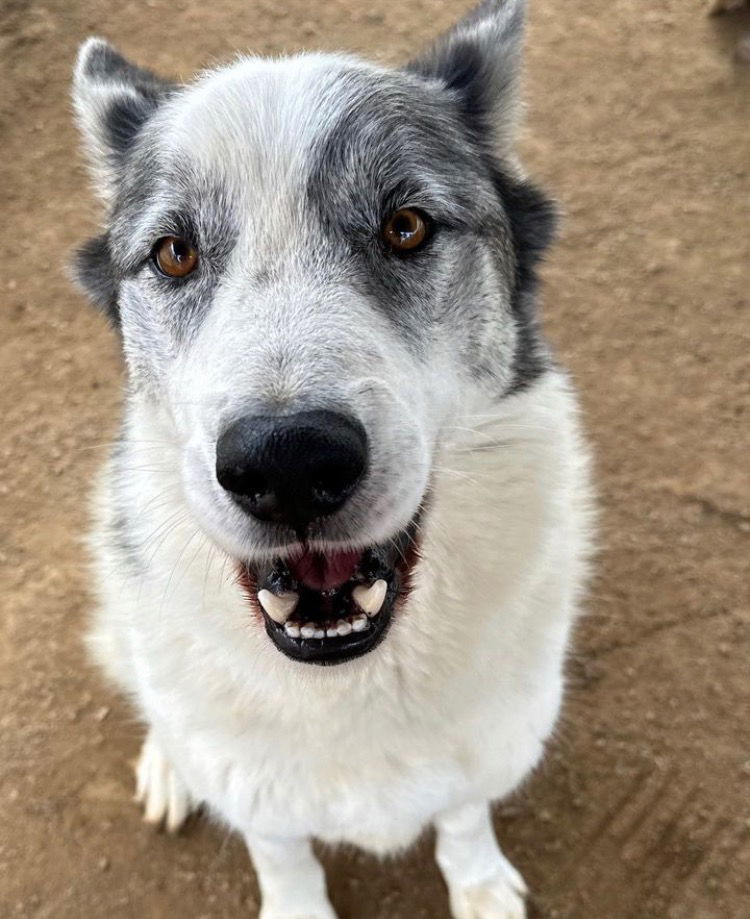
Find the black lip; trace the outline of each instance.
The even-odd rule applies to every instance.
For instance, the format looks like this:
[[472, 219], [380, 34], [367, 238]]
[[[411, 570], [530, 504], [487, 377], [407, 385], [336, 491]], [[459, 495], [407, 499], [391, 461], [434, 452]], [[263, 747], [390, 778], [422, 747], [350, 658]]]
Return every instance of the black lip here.
[[364, 632], [331, 638], [318, 639], [292, 638], [277, 624], [264, 613], [264, 620], [267, 634], [276, 647], [286, 656], [296, 661], [324, 666], [346, 662], [372, 651], [384, 638], [391, 623], [392, 604], [386, 608], [384, 603], [384, 608], [377, 617], [370, 620], [369, 628]]

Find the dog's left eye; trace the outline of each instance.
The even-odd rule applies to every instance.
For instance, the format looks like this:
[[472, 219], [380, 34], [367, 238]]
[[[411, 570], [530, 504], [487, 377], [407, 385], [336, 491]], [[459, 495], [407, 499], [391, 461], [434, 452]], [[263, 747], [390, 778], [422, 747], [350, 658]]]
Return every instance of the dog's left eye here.
[[411, 208], [401, 208], [393, 213], [384, 224], [382, 230], [382, 236], [385, 243], [395, 252], [401, 254], [412, 253], [421, 247], [427, 240], [429, 233], [429, 225], [428, 218], [418, 210]]
[[158, 240], [152, 251], [152, 257], [159, 271], [168, 277], [179, 278], [185, 277], [196, 269], [199, 259], [197, 250], [184, 238], [175, 236], [167, 236]]

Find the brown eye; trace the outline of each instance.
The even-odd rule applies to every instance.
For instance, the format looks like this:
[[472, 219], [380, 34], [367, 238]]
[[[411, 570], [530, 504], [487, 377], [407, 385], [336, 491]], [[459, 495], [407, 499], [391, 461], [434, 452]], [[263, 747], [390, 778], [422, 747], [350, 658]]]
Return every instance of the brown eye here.
[[416, 250], [426, 241], [428, 233], [428, 225], [426, 219], [419, 211], [409, 208], [404, 208], [396, 211], [385, 223], [382, 231], [383, 239], [392, 250], [398, 253], [408, 253]]
[[183, 238], [175, 236], [167, 236], [157, 241], [153, 251], [153, 258], [159, 270], [168, 277], [181, 278], [186, 276], [196, 269], [199, 259], [197, 250]]

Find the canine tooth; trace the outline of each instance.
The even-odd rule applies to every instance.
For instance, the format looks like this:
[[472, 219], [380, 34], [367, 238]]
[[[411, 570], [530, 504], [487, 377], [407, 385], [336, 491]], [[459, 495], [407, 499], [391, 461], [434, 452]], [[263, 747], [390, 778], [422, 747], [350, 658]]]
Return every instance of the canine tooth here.
[[355, 601], [360, 608], [366, 613], [368, 617], [373, 617], [378, 614], [384, 602], [386, 596], [388, 584], [385, 580], [379, 579], [369, 586], [359, 585], [355, 587], [352, 594]]
[[293, 638], [300, 638], [300, 628], [298, 624], [291, 622], [287, 622], [284, 627], [286, 634]]
[[267, 589], [263, 589], [258, 592], [258, 599], [261, 605], [271, 619], [280, 624], [284, 624], [296, 607], [299, 599], [297, 593], [286, 593], [279, 595], [273, 593]]
[[326, 633], [327, 637], [335, 637], [338, 635], [337, 624], [333, 623], [328, 625], [326, 629]]
[[316, 628], [315, 623], [309, 622], [304, 624], [301, 628], [301, 636], [307, 639], [315, 637]]
[[338, 636], [344, 636], [349, 635], [352, 631], [352, 624], [346, 620], [341, 619], [336, 622], [337, 632]]
[[359, 632], [363, 631], [367, 628], [368, 622], [367, 616], [363, 614], [357, 614], [350, 620], [352, 625], [352, 630], [355, 632]]

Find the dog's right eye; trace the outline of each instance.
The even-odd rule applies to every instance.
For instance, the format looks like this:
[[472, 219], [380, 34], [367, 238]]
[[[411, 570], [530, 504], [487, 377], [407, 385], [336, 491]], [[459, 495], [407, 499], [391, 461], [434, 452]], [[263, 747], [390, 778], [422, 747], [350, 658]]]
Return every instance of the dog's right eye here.
[[419, 210], [412, 208], [401, 208], [393, 213], [382, 227], [382, 236], [384, 241], [393, 252], [401, 255], [413, 253], [426, 242], [429, 236], [430, 226], [427, 217]]
[[166, 276], [174, 278], [181, 278], [185, 277], [194, 271], [198, 264], [199, 258], [197, 250], [184, 238], [175, 236], [167, 236], [158, 240], [152, 251], [152, 258], [159, 271]]

